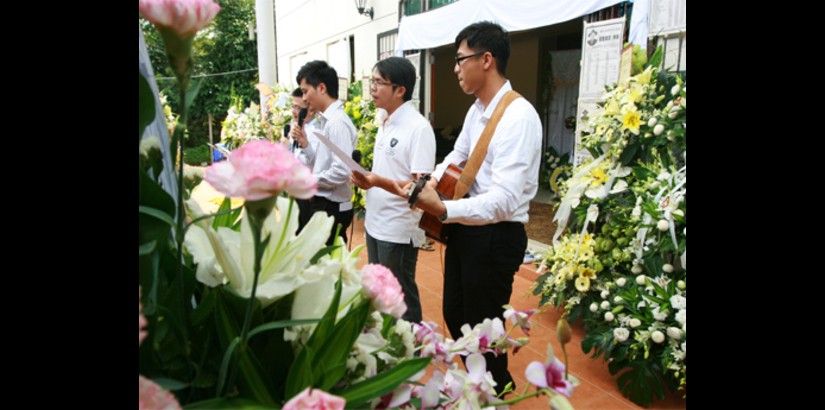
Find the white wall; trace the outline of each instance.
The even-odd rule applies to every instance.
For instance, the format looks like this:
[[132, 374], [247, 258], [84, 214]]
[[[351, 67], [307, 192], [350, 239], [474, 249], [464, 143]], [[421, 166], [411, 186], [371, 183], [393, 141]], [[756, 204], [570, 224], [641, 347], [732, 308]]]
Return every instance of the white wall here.
[[[329, 51], [338, 47], [350, 47], [344, 43], [331, 45], [339, 41], [346, 42], [350, 35], [354, 35], [355, 55], [354, 66], [356, 79], [370, 75], [372, 67], [377, 61], [377, 34], [397, 28], [398, 24], [398, 0], [367, 0], [367, 7], [374, 8], [374, 19], [371, 21], [368, 15], [359, 14], [353, 0], [275, 0], [276, 18], [278, 78], [280, 84], [296, 87], [295, 76], [302, 63], [314, 60], [330, 61]], [[344, 66], [339, 61], [333, 66]], [[350, 74], [338, 72], [343, 76]]]

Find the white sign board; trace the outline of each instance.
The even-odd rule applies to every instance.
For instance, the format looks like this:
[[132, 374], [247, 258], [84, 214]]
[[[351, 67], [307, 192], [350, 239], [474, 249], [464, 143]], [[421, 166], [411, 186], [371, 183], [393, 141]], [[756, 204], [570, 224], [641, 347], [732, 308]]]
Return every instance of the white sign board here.
[[599, 109], [595, 103], [602, 98], [605, 85], [617, 82], [619, 75], [620, 64], [625, 18], [621, 17], [615, 19], [589, 23], [585, 22], [582, 50], [582, 63], [578, 104], [576, 132], [576, 146], [574, 150], [574, 166], [578, 166], [587, 158], [591, 157], [588, 151], [580, 146], [581, 130], [587, 128], [587, 121], [581, 117], [591, 117], [597, 113]]
[[649, 15], [649, 36], [658, 36], [682, 31], [686, 31], [686, 0], [651, 0]]

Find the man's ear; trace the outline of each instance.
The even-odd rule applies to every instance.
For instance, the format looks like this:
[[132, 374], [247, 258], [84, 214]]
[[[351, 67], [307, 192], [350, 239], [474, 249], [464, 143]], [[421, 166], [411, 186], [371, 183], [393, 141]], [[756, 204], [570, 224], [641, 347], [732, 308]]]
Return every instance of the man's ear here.
[[325, 83], [321, 82], [321, 84], [320, 82], [316, 88], [316, 89], [319, 93], [323, 95], [327, 94], [327, 88]]
[[495, 69], [495, 62], [496, 64], [495, 58], [491, 53], [487, 52], [483, 55], [483, 69], [486, 70]]
[[406, 93], [406, 87], [404, 86], [398, 86], [395, 90], [395, 92], [398, 96], [403, 101], [404, 94]]

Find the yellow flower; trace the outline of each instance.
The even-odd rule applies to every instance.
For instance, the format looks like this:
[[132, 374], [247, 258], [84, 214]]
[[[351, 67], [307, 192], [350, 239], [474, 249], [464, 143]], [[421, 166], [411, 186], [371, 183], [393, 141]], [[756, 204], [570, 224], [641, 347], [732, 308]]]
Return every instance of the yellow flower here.
[[653, 67], [649, 67], [642, 72], [643, 73], [638, 74], [635, 78], [638, 83], [643, 85], [645, 84], [649, 84], [652, 74]]
[[581, 292], [585, 292], [589, 290], [590, 284], [590, 278], [585, 276], [580, 276], [580, 277], [576, 279], [575, 284], [576, 289]]
[[361, 100], [362, 97], [361, 96], [357, 96], [353, 98], [352, 102], [356, 104], [358, 104]]
[[607, 115], [615, 115], [620, 113], [620, 108], [618, 104], [619, 103], [614, 100], [610, 100], [607, 104], [604, 109], [604, 114]]
[[631, 108], [626, 110], [622, 116], [622, 120], [623, 128], [628, 130], [635, 135], [639, 135], [639, 128], [641, 124], [641, 119], [638, 112], [634, 106]]
[[594, 269], [589, 268], [585, 267], [580, 270], [580, 273], [581, 277], [585, 277], [591, 279], [595, 279], [596, 277], [596, 273]]

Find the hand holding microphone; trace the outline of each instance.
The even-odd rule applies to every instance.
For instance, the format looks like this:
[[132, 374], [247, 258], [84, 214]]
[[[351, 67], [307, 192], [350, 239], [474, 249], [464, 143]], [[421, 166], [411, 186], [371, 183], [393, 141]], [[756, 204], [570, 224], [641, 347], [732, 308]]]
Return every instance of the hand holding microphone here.
[[295, 133], [290, 135], [293, 139], [293, 153], [298, 147], [305, 148], [307, 144], [305, 132], [304, 134], [303, 129], [303, 125], [307, 115], [309, 111], [305, 108], [301, 108], [299, 112], [298, 119], [297, 127], [294, 129]]

